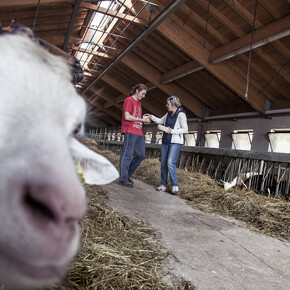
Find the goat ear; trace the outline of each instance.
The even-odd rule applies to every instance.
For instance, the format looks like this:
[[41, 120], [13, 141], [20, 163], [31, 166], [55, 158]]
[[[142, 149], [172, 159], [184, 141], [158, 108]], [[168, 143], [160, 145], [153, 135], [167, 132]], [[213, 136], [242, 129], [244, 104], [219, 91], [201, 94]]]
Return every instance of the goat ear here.
[[93, 185], [103, 185], [111, 182], [118, 178], [119, 174], [117, 170], [111, 162], [101, 155], [94, 152], [83, 145], [74, 138], [71, 139], [70, 146], [70, 151], [75, 162], [80, 163], [85, 177], [85, 183]]

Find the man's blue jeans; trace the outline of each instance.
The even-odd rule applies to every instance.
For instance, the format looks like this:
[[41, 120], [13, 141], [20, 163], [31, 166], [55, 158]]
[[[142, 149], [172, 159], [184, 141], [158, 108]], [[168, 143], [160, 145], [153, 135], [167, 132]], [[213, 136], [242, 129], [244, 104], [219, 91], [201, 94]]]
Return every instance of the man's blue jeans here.
[[[127, 181], [129, 176], [130, 178], [132, 174], [133, 174], [144, 158], [145, 156], [145, 141], [144, 136], [141, 136], [129, 133], [124, 133], [124, 141], [121, 155], [120, 160], [120, 181]], [[132, 156], [134, 151], [135, 151], [135, 156], [133, 160], [131, 161]]]
[[171, 184], [173, 186], [178, 186], [177, 174], [176, 163], [177, 162], [180, 150], [181, 150], [182, 144], [163, 144], [161, 150], [161, 184], [167, 186], [168, 170], [169, 172]]

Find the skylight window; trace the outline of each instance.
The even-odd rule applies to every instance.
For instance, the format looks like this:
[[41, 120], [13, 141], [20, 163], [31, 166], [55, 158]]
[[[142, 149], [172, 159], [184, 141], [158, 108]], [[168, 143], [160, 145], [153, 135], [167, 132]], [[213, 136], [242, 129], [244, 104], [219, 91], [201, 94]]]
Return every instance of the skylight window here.
[[[88, 67], [88, 64], [91, 60], [93, 56], [90, 52], [94, 51], [95, 52], [99, 51], [100, 48], [104, 48], [104, 40], [108, 34], [112, 29], [117, 22], [118, 18], [112, 19], [115, 17], [107, 15], [103, 13], [95, 12], [92, 20], [87, 30], [86, 35], [87, 42], [83, 42], [79, 47], [83, 50], [77, 52], [76, 57], [80, 60], [81, 64], [85, 69], [90, 70]], [[116, 14], [119, 6], [115, 1], [100, 1], [98, 6], [108, 11], [108, 10], [112, 11], [116, 11]], [[125, 8], [123, 5], [117, 12], [124, 12]]]

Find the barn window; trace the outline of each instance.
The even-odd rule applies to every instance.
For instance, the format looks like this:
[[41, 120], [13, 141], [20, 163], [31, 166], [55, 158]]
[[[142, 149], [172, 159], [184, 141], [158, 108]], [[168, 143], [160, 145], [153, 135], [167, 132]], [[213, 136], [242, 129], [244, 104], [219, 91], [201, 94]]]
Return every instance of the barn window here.
[[110, 131], [107, 135], [107, 141], [111, 141], [112, 133]]
[[189, 131], [189, 133], [188, 134], [184, 134], [185, 140], [185, 145], [188, 146], [196, 146], [197, 138], [197, 131]]
[[219, 146], [221, 135], [221, 130], [212, 130], [210, 131], [206, 131], [205, 135], [204, 133], [205, 139], [205, 147], [215, 148], [219, 148]]
[[152, 137], [152, 132], [146, 132], [144, 136], [145, 140], [145, 143], [151, 143]]
[[163, 132], [157, 132], [155, 135], [155, 143], [158, 144], [162, 144], [162, 140]]
[[[104, 15], [103, 13], [96, 12], [92, 20], [89, 25], [89, 29], [87, 31], [87, 36], [88, 40], [80, 45], [81, 50], [77, 52], [76, 56], [80, 61], [81, 65], [87, 70], [90, 71], [88, 64], [91, 60], [95, 54], [89, 53], [86, 51], [93, 51], [96, 53], [102, 49], [103, 49], [104, 44], [106, 37], [106, 35], [110, 33], [112, 29], [118, 20], [117, 16], [115, 18], [108, 15]], [[99, 7], [110, 10], [114, 11], [118, 6], [118, 4], [111, 1], [100, 1]], [[122, 5], [118, 12], [123, 13], [126, 7], [125, 5]], [[106, 33], [101, 34], [97, 31], [105, 31]]]
[[251, 150], [252, 143], [253, 137], [253, 131], [252, 129], [248, 129], [246, 130], [235, 130], [231, 133], [232, 139], [232, 149], [243, 150]]
[[270, 129], [272, 130], [266, 134], [268, 134], [269, 142], [269, 152], [288, 153], [290, 153], [290, 145], [289, 147], [290, 141], [290, 129]]

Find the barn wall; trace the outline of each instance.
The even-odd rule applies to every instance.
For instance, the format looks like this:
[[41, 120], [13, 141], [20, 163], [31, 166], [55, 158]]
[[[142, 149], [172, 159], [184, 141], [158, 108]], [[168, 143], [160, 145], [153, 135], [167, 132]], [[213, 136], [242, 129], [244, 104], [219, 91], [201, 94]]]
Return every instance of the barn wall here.
[[[189, 131], [198, 131], [197, 140], [197, 146], [205, 146], [205, 142], [204, 133], [210, 130], [221, 130], [220, 148], [231, 149], [232, 145], [231, 133], [235, 130], [251, 129], [254, 131], [253, 138], [252, 146], [251, 150], [254, 150], [268, 152], [269, 142], [267, 134], [271, 129], [290, 129], [290, 113], [289, 115], [277, 116], [268, 117], [268, 118], [251, 117], [234, 120], [213, 120], [209, 122], [204, 121], [200, 122], [198, 119], [194, 119], [188, 120]], [[143, 130], [144, 134], [147, 132], [152, 132], [152, 143], [155, 143], [155, 135], [158, 131], [156, 123], [152, 123], [148, 125], [144, 125]], [[108, 132], [116, 133], [120, 132], [120, 127], [116, 128], [108, 128]]]
[[[209, 122], [200, 122], [197, 120], [188, 120], [189, 131], [198, 131], [197, 142], [198, 146], [204, 146], [205, 142], [204, 133], [209, 130], [221, 130], [220, 148], [225, 148], [230, 149], [232, 145], [231, 133], [235, 130], [252, 129], [254, 130], [252, 146], [252, 150], [264, 151], [268, 151], [269, 142], [267, 134], [271, 129], [275, 129], [290, 128], [290, 115], [286, 116], [273, 116], [269, 118], [246, 118], [235, 120], [217, 120]], [[151, 124], [144, 127], [144, 132], [150, 131], [153, 132], [153, 137], [152, 142], [155, 142], [154, 137], [155, 134], [158, 130], [155, 124]]]
[[199, 133], [198, 139], [199, 141], [199, 146], [204, 146], [205, 142], [204, 136], [203, 134], [208, 130], [221, 130], [220, 148], [231, 148], [232, 144], [231, 133], [235, 130], [252, 129], [254, 130], [252, 146], [252, 150], [264, 151], [268, 151], [269, 142], [267, 134], [271, 129], [290, 128], [290, 116], [276, 116], [269, 118], [248, 118], [236, 120], [229, 120], [213, 121], [210, 123], [200, 123], [189, 121], [188, 124], [190, 130], [197, 130]]

